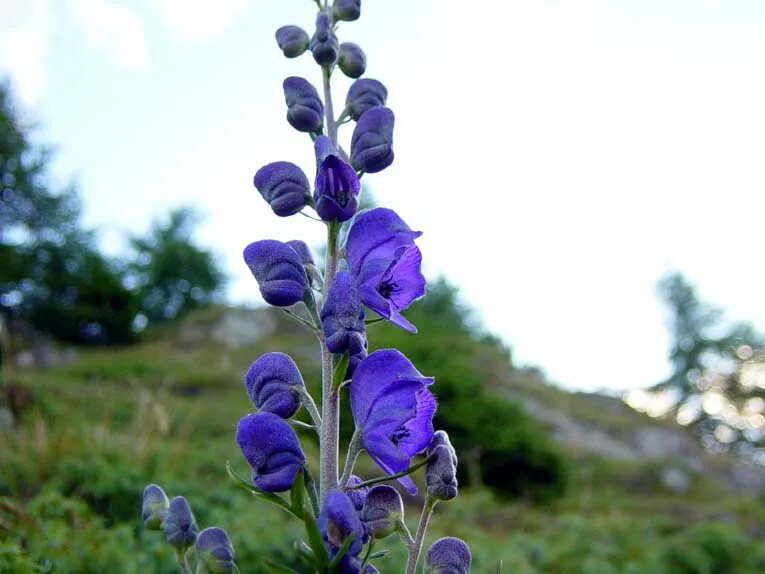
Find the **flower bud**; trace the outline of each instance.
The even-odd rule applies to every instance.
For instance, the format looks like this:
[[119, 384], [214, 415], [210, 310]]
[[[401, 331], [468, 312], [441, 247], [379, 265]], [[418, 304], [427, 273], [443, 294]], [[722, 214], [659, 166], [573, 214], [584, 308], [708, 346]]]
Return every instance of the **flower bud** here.
[[311, 202], [310, 185], [307, 178], [301, 169], [295, 164], [284, 161], [279, 161], [268, 164], [260, 168], [254, 176], [254, 185], [277, 216], [284, 217], [294, 215]]
[[198, 531], [194, 516], [186, 499], [182, 496], [176, 496], [170, 502], [166, 517], [163, 526], [166, 541], [177, 550], [182, 551], [194, 544]]
[[312, 84], [303, 78], [295, 76], [290, 76], [284, 80], [283, 87], [286, 103], [288, 108], [287, 115], [287, 120], [294, 129], [303, 132], [320, 132], [323, 125], [324, 107], [316, 89]]
[[425, 574], [469, 574], [471, 566], [471, 554], [469, 548], [462, 540], [452, 537], [446, 537], [438, 540], [431, 545], [427, 552], [425, 562]]
[[359, 511], [360, 513], [369, 490], [369, 487], [353, 488], [363, 482], [357, 475], [351, 475], [348, 480], [345, 486], [345, 493], [351, 501], [358, 513]]
[[290, 25], [281, 27], [276, 31], [275, 36], [277, 43], [279, 47], [287, 58], [294, 58], [303, 54], [309, 46], [309, 36], [301, 27]]
[[456, 477], [456, 457], [453, 452], [447, 446], [437, 446], [431, 453], [432, 459], [427, 463], [425, 475], [428, 496], [434, 499], [444, 501], [450, 500], [456, 497], [458, 493], [458, 485]]
[[321, 320], [327, 348], [331, 353], [340, 354], [347, 352], [352, 356], [364, 351], [366, 344], [364, 315], [364, 309], [355, 286], [353, 278], [348, 271], [340, 271], [336, 275], [329, 289], [326, 300], [321, 311]]
[[333, 12], [336, 20], [347, 21], [353, 21], [358, 19], [360, 15], [360, 8], [361, 0], [335, 0], [333, 3]]
[[336, 489], [332, 489], [327, 492], [316, 524], [327, 547], [332, 557], [350, 535], [354, 537], [347, 551], [347, 556], [357, 556], [361, 550], [363, 543], [364, 529], [351, 500], [342, 492]]
[[298, 392], [300, 387], [304, 387], [304, 382], [297, 366], [290, 356], [284, 353], [276, 352], [270, 352], [262, 355], [252, 363], [245, 376], [245, 387], [251, 402], [262, 412], [270, 412], [284, 419], [290, 418], [300, 408], [301, 404]]
[[394, 113], [387, 107], [376, 107], [368, 110], [361, 115], [354, 129], [351, 141], [351, 163], [356, 170], [371, 173], [379, 172], [392, 164], [394, 157], [392, 146], [394, 119]]
[[346, 99], [346, 111], [354, 120], [358, 120], [364, 112], [374, 107], [385, 105], [388, 95], [387, 90], [383, 84], [377, 80], [367, 78], [363, 78], [355, 81], [349, 89]]
[[364, 52], [356, 43], [344, 42], [340, 46], [338, 65], [342, 72], [347, 76], [351, 78], [358, 78], [365, 73], [366, 65], [366, 57]]
[[154, 484], [149, 484], [144, 488], [142, 499], [142, 517], [145, 527], [150, 530], [161, 530], [166, 516], [169, 505], [169, 501], [162, 488]]
[[197, 574], [231, 574], [236, 571], [234, 563], [234, 549], [227, 534], [223, 529], [216, 527], [209, 527], [200, 532], [195, 544], [195, 551], [198, 561]]
[[314, 142], [317, 164], [317, 169], [314, 194], [314, 202], [317, 213], [325, 221], [345, 221], [351, 218], [356, 212], [358, 205], [358, 196], [360, 188], [360, 182], [352, 167], [342, 159], [334, 146], [326, 136], [319, 136]]
[[283, 492], [290, 489], [298, 472], [304, 466], [305, 458], [298, 440], [291, 426], [277, 415], [267, 412], [260, 412], [243, 417], [239, 422], [236, 431], [236, 440], [245, 458], [251, 467], [253, 484], [262, 490], [270, 492]]
[[376, 485], [369, 490], [362, 511], [361, 517], [366, 526], [369, 533], [373, 538], [378, 539], [384, 538], [397, 531], [399, 522], [404, 516], [403, 502], [400, 495], [396, 489], [388, 485]]
[[309, 46], [312, 52], [315, 61], [321, 66], [326, 67], [333, 65], [337, 59], [339, 51], [339, 47], [337, 38], [332, 28], [332, 24], [331, 17], [327, 13], [322, 11], [317, 15], [316, 24], [316, 30], [313, 37], [311, 38]]
[[244, 259], [259, 284], [260, 291], [265, 301], [272, 305], [279, 307], [287, 307], [302, 301], [306, 296], [309, 289], [308, 280], [299, 255], [287, 244], [274, 240], [262, 240], [248, 245], [244, 251]]

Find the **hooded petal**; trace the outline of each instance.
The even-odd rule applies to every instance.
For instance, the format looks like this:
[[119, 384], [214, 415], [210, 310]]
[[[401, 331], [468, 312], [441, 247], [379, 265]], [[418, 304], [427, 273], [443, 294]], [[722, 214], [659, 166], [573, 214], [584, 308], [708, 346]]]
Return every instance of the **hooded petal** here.
[[374, 259], [390, 260], [394, 257], [396, 250], [402, 246], [410, 245], [423, 233], [418, 231], [412, 231], [406, 223], [392, 210], [384, 208], [375, 208], [358, 215], [354, 221], [347, 238], [346, 247], [347, 258], [350, 270], [353, 274], [358, 276], [364, 263], [367, 258]]
[[274, 240], [261, 240], [247, 246], [244, 251], [244, 259], [259, 284], [260, 291], [265, 301], [272, 305], [282, 307], [290, 306], [301, 301], [309, 288], [308, 279], [299, 255], [287, 244]]
[[328, 350], [332, 353], [338, 354], [347, 352], [351, 355], [358, 355], [366, 349], [364, 310], [352, 277], [347, 271], [340, 271], [335, 277], [327, 295], [327, 299], [321, 311], [321, 320]]
[[259, 410], [271, 412], [283, 418], [289, 418], [301, 407], [297, 389], [304, 384], [299, 368], [288, 354], [277, 352], [270, 352], [262, 355], [252, 363], [245, 376], [245, 388], [251, 401]]

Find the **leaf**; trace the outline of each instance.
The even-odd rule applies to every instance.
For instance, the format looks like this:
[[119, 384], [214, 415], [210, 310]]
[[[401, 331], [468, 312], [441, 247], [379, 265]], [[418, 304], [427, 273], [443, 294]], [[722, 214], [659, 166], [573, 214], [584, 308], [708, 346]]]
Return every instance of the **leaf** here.
[[299, 574], [298, 572], [288, 567], [275, 562], [269, 559], [264, 559], [264, 561], [271, 571], [280, 574]]
[[306, 526], [306, 530], [310, 545], [316, 560], [319, 572], [324, 572], [329, 562], [329, 558], [322, 538], [317, 526], [316, 521], [311, 513], [305, 509], [303, 515], [303, 519]]
[[291, 508], [294, 515], [302, 517], [305, 499], [305, 487], [303, 477], [304, 473], [303, 468], [297, 472], [291, 491]]
[[273, 493], [267, 492], [247, 482], [236, 473], [231, 466], [230, 461], [226, 462], [226, 470], [228, 474], [237, 485], [243, 488], [259, 499], [272, 504], [281, 508], [298, 519], [302, 519], [301, 515], [295, 513], [287, 502], [279, 496]]
[[342, 559], [347, 553], [350, 546], [355, 538], [355, 533], [351, 533], [344, 541], [342, 545], [332, 559], [329, 565], [329, 572], [335, 572], [340, 563]]

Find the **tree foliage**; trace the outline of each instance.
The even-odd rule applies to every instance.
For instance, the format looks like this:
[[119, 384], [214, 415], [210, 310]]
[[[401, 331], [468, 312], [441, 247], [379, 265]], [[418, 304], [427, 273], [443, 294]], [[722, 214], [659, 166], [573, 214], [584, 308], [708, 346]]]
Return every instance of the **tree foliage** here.
[[132, 237], [131, 244], [136, 256], [131, 266], [138, 293], [141, 313], [152, 323], [175, 318], [190, 310], [208, 305], [216, 301], [220, 296], [225, 277], [213, 253], [197, 245], [192, 238], [199, 218], [190, 208], [180, 208], [172, 211], [164, 221], [155, 221], [146, 237]]
[[692, 425], [708, 448], [715, 450], [727, 450], [732, 447], [747, 453], [763, 446], [763, 430], [765, 419], [762, 414], [765, 409], [765, 359], [762, 348], [765, 341], [748, 323], [727, 321], [719, 308], [701, 301], [692, 285], [679, 272], [664, 277], [659, 284], [659, 291], [669, 313], [669, 324], [672, 340], [669, 356], [672, 366], [672, 374], [654, 387], [654, 392], [668, 396], [673, 405], [670, 411], [683, 424]]

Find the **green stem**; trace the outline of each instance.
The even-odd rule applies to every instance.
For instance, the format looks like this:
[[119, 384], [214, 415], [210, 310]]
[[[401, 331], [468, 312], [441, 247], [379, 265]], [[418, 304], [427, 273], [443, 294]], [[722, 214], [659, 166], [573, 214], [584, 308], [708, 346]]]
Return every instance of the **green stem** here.
[[191, 574], [191, 570], [184, 550], [176, 550], [176, 557], [179, 568], [182, 574]]
[[406, 570], [406, 574], [415, 574], [417, 563], [419, 559], [424, 538], [428, 525], [437, 501], [428, 496], [423, 507], [422, 512], [413, 544], [409, 549], [409, 553]]
[[355, 429], [348, 447], [344, 469], [340, 481], [341, 487], [344, 487], [347, 483], [353, 471], [354, 466], [359, 454], [363, 451], [363, 447], [361, 443], [361, 435], [358, 429]]
[[430, 456], [401, 472], [395, 474], [364, 481], [350, 488], [353, 490], [385, 482], [411, 474], [424, 465], [430, 460]]
[[313, 398], [304, 385], [298, 385], [298, 393], [301, 399], [301, 402], [308, 412], [314, 424], [317, 433], [321, 434], [322, 420], [321, 416], [315, 403]]

